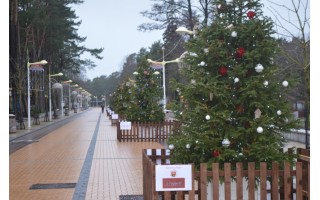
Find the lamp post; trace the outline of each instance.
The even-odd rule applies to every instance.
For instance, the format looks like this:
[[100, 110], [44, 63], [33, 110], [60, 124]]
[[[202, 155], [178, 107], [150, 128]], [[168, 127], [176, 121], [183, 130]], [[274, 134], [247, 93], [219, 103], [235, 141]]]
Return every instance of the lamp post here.
[[50, 69], [49, 71], [49, 121], [52, 121], [52, 115], [51, 111], [52, 109], [51, 105], [52, 107], [51, 96], [51, 77], [59, 76], [63, 76], [63, 73], [61, 73], [50, 75]]
[[31, 63], [30, 64], [28, 60], [27, 67], [27, 94], [28, 98], [27, 100], [28, 106], [27, 104], [28, 110], [28, 129], [32, 128], [31, 127], [31, 119], [30, 121], [31, 116], [29, 115], [31, 115], [30, 110], [30, 72], [29, 70], [30, 66], [35, 65], [40, 65], [40, 66], [44, 65], [48, 63], [46, 60], [40, 60], [42, 61]]
[[160, 64], [162, 65], [163, 73], [163, 110], [167, 109], [166, 108], [166, 91], [165, 74], [165, 64], [170, 63], [179, 63], [180, 61], [180, 59], [178, 58], [174, 60], [168, 61], [164, 61], [164, 48], [162, 48], [163, 55], [162, 58], [162, 62], [154, 61], [150, 59], [148, 59], [146, 60], [150, 63], [156, 64]]

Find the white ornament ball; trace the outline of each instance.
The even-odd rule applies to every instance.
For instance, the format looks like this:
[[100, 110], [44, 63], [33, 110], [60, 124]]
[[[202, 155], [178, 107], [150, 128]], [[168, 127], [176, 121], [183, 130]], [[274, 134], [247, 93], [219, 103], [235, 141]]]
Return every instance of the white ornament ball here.
[[281, 110], [278, 110], [277, 113], [277, 115], [281, 115], [282, 114]]
[[197, 140], [195, 142], [197, 145], [199, 141]]
[[263, 132], [263, 128], [262, 127], [258, 127], [257, 130], [258, 133], [262, 133]]
[[223, 138], [222, 145], [222, 146], [227, 147], [231, 146], [230, 145], [230, 143], [229, 139], [225, 138], [224, 140]]
[[257, 64], [255, 68], [255, 71], [259, 73], [261, 73], [262, 72], [264, 68], [263, 65], [259, 64]]
[[172, 144], [170, 144], [169, 147], [170, 150], [173, 150], [174, 149], [174, 145]]
[[274, 62], [274, 60], [271, 56], [270, 61], [270, 63], [273, 64]]
[[266, 86], [268, 86], [268, 81], [264, 81], [263, 85]]
[[191, 56], [196, 57], [199, 56], [195, 53], [191, 52], [190, 55]]
[[286, 87], [288, 86], [288, 82], [287, 81], [283, 81], [282, 84], [285, 88]]
[[232, 31], [231, 36], [233, 37], [237, 37], [237, 32], [236, 31]]
[[208, 47], [207, 49], [206, 47], [204, 50], [205, 53], [208, 53], [209, 51]]
[[239, 78], [236, 77], [234, 80], [234, 84], [235, 83], [239, 82]]
[[186, 148], [189, 149], [190, 149], [190, 144], [186, 144]]
[[201, 66], [205, 66], [205, 62], [203, 61], [199, 64]]
[[210, 115], [206, 115], [205, 119], [208, 120], [210, 120]]

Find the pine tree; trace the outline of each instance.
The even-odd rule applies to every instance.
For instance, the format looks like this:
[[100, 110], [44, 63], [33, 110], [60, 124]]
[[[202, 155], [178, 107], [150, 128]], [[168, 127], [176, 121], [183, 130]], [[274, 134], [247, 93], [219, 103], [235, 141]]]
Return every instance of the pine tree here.
[[273, 23], [270, 18], [263, 16], [262, 5], [259, 0], [242, 0], [226, 1], [219, 0], [215, 2], [217, 9], [215, 15], [215, 21], [209, 26], [200, 31], [196, 37], [189, 40], [186, 46], [188, 53], [184, 60], [187, 65], [182, 71], [184, 79], [188, 83], [174, 83], [180, 94], [181, 104], [175, 108], [177, 119], [184, 125], [168, 141], [172, 156], [171, 163], [195, 163], [197, 168], [201, 162], [233, 162], [267, 162], [269, 167], [272, 161], [293, 161], [293, 155], [278, 150], [284, 147], [286, 141], [282, 135], [297, 127], [298, 122], [293, 119], [291, 108], [288, 101], [284, 96], [291, 84], [290, 76], [285, 80], [278, 80], [275, 76], [280, 68], [273, 63], [273, 58], [278, 52], [278, 45], [276, 40], [273, 36]]

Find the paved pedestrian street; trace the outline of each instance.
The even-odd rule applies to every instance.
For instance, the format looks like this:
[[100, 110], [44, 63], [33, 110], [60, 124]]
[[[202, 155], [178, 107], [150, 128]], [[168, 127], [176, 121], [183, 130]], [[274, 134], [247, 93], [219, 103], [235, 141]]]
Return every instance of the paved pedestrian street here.
[[86, 111], [84, 111], [71, 121], [39, 139], [10, 154], [9, 160], [10, 168], [10, 180], [9, 184], [10, 190], [10, 199], [15, 200], [68, 200], [95, 199], [114, 200], [119, 199], [120, 195], [143, 195], [142, 180], [142, 149], [155, 148], [164, 148], [160, 143], [154, 142], [118, 142], [116, 138], [116, 126], [111, 126], [111, 122], [105, 113], [101, 113], [101, 108], [91, 108]]

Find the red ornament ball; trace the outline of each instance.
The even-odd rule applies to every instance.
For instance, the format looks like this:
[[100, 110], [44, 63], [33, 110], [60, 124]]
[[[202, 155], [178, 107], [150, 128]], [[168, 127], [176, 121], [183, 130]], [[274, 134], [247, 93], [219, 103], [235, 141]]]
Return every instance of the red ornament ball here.
[[226, 76], [228, 71], [228, 68], [224, 66], [222, 67], [220, 67], [219, 70], [219, 74], [223, 76]]
[[250, 11], [247, 13], [247, 17], [250, 19], [253, 19], [251, 18], [255, 17], [256, 13], [252, 11]]
[[245, 52], [245, 49], [241, 47], [239, 48], [237, 48], [236, 53], [236, 57], [239, 59], [243, 57]]
[[220, 153], [219, 150], [215, 150], [212, 152], [212, 156], [215, 157], [219, 157]]

